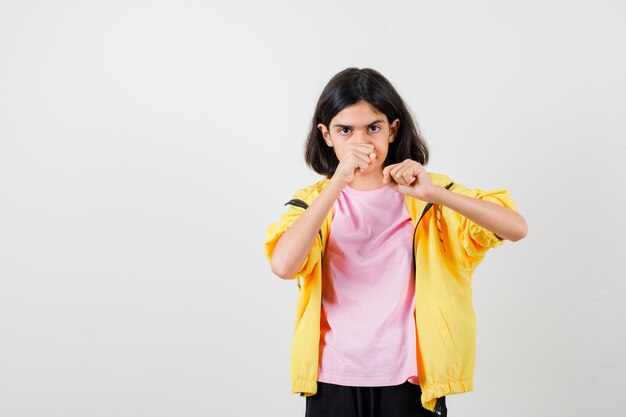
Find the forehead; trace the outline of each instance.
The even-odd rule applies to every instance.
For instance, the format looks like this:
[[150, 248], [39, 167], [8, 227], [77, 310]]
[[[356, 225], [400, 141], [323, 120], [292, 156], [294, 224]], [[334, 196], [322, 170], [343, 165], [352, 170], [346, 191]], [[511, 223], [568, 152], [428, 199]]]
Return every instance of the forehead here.
[[376, 120], [380, 120], [387, 121], [385, 114], [379, 111], [369, 103], [365, 101], [360, 102], [343, 109], [332, 118], [331, 123], [339, 123], [346, 124], [353, 123], [366, 124]]

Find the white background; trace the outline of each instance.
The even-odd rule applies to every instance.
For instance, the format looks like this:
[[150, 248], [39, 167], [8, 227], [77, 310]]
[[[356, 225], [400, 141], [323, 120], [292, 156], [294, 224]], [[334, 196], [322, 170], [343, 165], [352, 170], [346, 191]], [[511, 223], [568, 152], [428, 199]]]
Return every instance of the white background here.
[[473, 276], [478, 342], [474, 392], [448, 397], [449, 416], [582, 416], [619, 414], [625, 369], [625, 204], [626, 60], [624, 52], [626, 6], [620, 1], [265, 2], [149, 1], [1, 1], [0, 6], [0, 416], [304, 416], [304, 399], [290, 392], [289, 347], [295, 314], [296, 283], [274, 277], [263, 255], [266, 226], [278, 219], [295, 190], [322, 178], [304, 166], [303, 144], [318, 96], [332, 75], [349, 66], [376, 68], [392, 82], [414, 113], [433, 155], [427, 169], [466, 185], [486, 189], [507, 188], [530, 226], [527, 238], [492, 250]]

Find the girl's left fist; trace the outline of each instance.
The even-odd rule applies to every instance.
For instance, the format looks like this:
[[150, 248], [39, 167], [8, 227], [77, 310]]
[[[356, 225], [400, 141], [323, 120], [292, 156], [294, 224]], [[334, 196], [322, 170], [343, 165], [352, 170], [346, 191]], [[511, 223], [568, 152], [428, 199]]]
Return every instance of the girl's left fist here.
[[409, 195], [424, 201], [431, 202], [437, 190], [437, 186], [432, 183], [424, 167], [419, 163], [410, 159], [403, 160], [403, 162], [386, 166], [383, 170], [383, 182], [395, 191], [407, 195]]

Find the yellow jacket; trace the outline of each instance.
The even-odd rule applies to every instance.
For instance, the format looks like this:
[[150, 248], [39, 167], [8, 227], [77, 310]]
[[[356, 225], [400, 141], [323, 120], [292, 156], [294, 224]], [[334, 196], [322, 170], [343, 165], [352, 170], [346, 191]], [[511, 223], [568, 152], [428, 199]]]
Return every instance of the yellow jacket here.
[[[421, 400], [424, 407], [434, 412], [438, 398], [451, 394], [472, 391], [475, 362], [475, 316], [472, 301], [471, 277], [474, 270], [482, 260], [487, 250], [501, 245], [504, 241], [492, 232], [476, 224], [448, 207], [430, 203], [405, 195], [405, 203], [414, 224], [413, 250], [415, 271], [415, 316], [417, 341], [416, 352], [419, 382], [422, 392]], [[299, 290], [297, 301], [295, 327], [292, 341], [290, 369], [293, 392], [305, 396], [315, 395], [317, 391], [322, 283], [322, 256], [331, 228], [333, 213], [331, 208], [305, 261], [293, 278], [297, 279]], [[282, 235], [298, 218], [328, 183], [328, 177], [296, 191], [281, 219], [268, 227], [265, 245], [265, 256], [270, 262], [276, 244]], [[457, 193], [493, 202], [518, 211], [507, 190], [486, 191], [466, 187], [441, 174], [428, 173], [432, 182]]]

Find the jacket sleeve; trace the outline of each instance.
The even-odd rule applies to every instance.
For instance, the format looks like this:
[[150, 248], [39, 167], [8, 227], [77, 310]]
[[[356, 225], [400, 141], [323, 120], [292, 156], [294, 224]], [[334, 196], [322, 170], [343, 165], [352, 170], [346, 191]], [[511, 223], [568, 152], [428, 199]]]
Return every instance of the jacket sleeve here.
[[[504, 239], [500, 237], [493, 232], [475, 223], [466, 217], [460, 214], [455, 212], [459, 219], [460, 225], [460, 240], [469, 263], [475, 265], [483, 258], [487, 250], [497, 247], [504, 243]], [[468, 196], [486, 201], [492, 202], [513, 210], [517, 212], [518, 208], [513, 201], [508, 191], [504, 189], [490, 191], [486, 191], [479, 188], [470, 188], [456, 182], [453, 188], [455, 192]]]
[[[278, 221], [271, 224], [267, 227], [267, 235], [265, 243], [265, 258], [271, 263], [272, 255], [277, 243], [285, 232], [300, 216], [305, 210], [304, 208], [288, 205], [286, 210]], [[310, 274], [315, 266], [321, 260], [320, 243], [320, 237], [316, 235], [316, 238], [309, 253], [303, 263], [295, 274], [288, 279], [293, 279]]]

